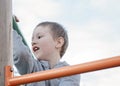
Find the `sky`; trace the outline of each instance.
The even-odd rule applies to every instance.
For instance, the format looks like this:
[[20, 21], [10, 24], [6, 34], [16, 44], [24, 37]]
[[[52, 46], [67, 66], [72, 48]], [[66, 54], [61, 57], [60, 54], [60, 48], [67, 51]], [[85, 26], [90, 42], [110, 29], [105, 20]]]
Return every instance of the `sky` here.
[[[120, 55], [120, 45], [119, 47], [120, 41], [120, 15], [120, 4], [119, 6], [120, 0], [13, 0], [13, 14], [17, 16], [18, 17], [20, 21], [18, 24], [29, 46], [31, 47], [31, 38], [32, 32], [36, 25], [41, 22], [46, 21], [52, 21], [60, 23], [64, 27], [65, 27], [68, 33], [69, 39], [69, 46], [66, 52], [66, 53], [62, 59], [63, 60], [67, 61], [71, 65], [84, 63], [87, 62], [102, 59]], [[120, 67], [114, 67], [116, 68], [111, 68], [109, 69], [92, 72], [81, 74], [81, 77], [80, 86], [120, 86]]]

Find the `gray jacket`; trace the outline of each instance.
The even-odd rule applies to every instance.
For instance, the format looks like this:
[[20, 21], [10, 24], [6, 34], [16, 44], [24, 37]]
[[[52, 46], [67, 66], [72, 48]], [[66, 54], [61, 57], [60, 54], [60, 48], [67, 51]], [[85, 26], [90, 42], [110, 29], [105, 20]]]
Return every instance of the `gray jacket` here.
[[[33, 58], [31, 53], [28, 47], [23, 44], [22, 39], [15, 30], [14, 32], [13, 30], [13, 51], [14, 63], [16, 67], [21, 75], [29, 73], [37, 72], [39, 71], [48, 70], [50, 69], [49, 65], [47, 61], [40, 61]], [[65, 77], [53, 79], [49, 80], [43, 81], [32, 83], [27, 84], [24, 86], [79, 86], [80, 80], [80, 76], [78, 75], [73, 75], [71, 76]], [[65, 62], [58, 62], [60, 63], [56, 64], [54, 68], [58, 68], [60, 67], [67, 66], [69, 65]]]

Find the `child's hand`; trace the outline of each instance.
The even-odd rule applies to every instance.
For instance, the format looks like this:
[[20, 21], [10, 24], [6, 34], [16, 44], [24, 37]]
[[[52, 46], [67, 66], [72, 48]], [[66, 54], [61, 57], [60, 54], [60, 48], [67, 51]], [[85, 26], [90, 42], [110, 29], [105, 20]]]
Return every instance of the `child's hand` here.
[[14, 15], [15, 21], [18, 22], [19, 22], [19, 18], [18, 20], [17, 16]]

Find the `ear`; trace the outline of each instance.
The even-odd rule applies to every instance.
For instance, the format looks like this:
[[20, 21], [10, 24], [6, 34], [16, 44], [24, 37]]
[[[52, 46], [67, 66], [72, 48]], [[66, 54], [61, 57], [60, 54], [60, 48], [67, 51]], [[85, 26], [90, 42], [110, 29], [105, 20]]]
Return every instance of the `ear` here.
[[58, 37], [56, 40], [56, 46], [54, 46], [58, 49], [62, 47], [64, 43], [64, 38], [62, 37]]

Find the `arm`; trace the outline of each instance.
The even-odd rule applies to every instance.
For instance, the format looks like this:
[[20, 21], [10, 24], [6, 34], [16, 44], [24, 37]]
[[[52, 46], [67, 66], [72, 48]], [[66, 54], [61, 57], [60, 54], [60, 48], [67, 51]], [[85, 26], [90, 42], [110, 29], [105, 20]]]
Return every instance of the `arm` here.
[[13, 53], [14, 63], [20, 74], [25, 74], [30, 72], [31, 71], [32, 71], [34, 64], [34, 60], [30, 51], [28, 47], [25, 45], [24, 44], [22, 41], [22, 39], [20, 35], [18, 35], [18, 34], [14, 29], [13, 31]]

